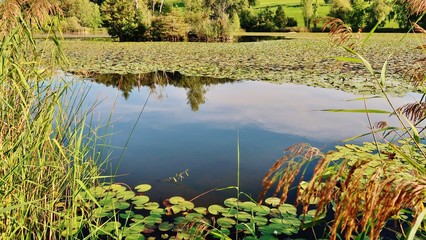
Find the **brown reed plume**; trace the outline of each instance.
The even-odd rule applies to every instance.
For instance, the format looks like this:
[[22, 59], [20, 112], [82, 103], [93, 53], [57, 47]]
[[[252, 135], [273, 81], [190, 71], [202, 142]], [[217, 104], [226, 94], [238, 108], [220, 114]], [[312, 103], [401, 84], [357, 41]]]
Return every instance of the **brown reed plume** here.
[[351, 27], [343, 22], [342, 19], [329, 17], [325, 22], [323, 27], [322, 30], [324, 31], [329, 30], [330, 40], [332, 43], [338, 46], [343, 46], [352, 49], [356, 48], [359, 44], [360, 35], [360, 31], [356, 36], [353, 32]]
[[[407, 81], [411, 83], [413, 86], [418, 87], [422, 86], [425, 83], [426, 79], [426, 58], [420, 58], [413, 62], [413, 63], [404, 74]], [[426, 34], [426, 30], [416, 23], [412, 23], [414, 32], [422, 34]], [[414, 48], [425, 52], [426, 50], [426, 45], [424, 44], [422, 45], [417, 46]]]
[[26, 22], [26, 24], [30, 24], [32, 28], [40, 27], [42, 24], [48, 17], [50, 15], [61, 13], [60, 7], [56, 4], [52, 4], [47, 0], [4, 0], [0, 7], [0, 27], [1, 25], [0, 35], [6, 35], [9, 31], [17, 26], [22, 20]]
[[425, 119], [426, 115], [426, 103], [424, 102], [417, 102], [413, 103], [409, 103], [402, 106], [397, 109], [395, 111], [403, 114], [410, 120], [414, 122], [419, 122]]
[[286, 153], [285, 156], [277, 160], [262, 180], [263, 190], [260, 195], [258, 200], [259, 204], [261, 204], [267, 192], [272, 186], [277, 181], [277, 185], [274, 192], [274, 196], [281, 192], [280, 199], [281, 203], [285, 202], [289, 188], [291, 184], [295, 179], [304, 165], [309, 162], [318, 157], [323, 156], [321, 152], [318, 148], [312, 147], [308, 144], [297, 144], [292, 146], [285, 150]]
[[[426, 178], [414, 170], [407, 164], [402, 164], [402, 157], [393, 151], [392, 158], [387, 155], [370, 154], [364, 151], [362, 146], [352, 147], [347, 146], [336, 151], [328, 153], [317, 165], [308, 187], [298, 193], [298, 203], [302, 204], [304, 213], [308, 211], [311, 200], [316, 199], [317, 215], [325, 212], [332, 202], [335, 207], [334, 219], [330, 233], [330, 239], [336, 239], [338, 234], [344, 234], [345, 239], [351, 239], [354, 233], [366, 232], [369, 228], [368, 234], [371, 239], [378, 239], [382, 230], [389, 219], [397, 214], [402, 209], [412, 209], [416, 215], [420, 213], [425, 200]], [[386, 151], [392, 152], [391, 148]]]
[[423, 14], [426, 10], [426, 1], [424, 0], [404, 0], [401, 2], [404, 2], [408, 4], [408, 8], [411, 15], [412, 14], [418, 15]]

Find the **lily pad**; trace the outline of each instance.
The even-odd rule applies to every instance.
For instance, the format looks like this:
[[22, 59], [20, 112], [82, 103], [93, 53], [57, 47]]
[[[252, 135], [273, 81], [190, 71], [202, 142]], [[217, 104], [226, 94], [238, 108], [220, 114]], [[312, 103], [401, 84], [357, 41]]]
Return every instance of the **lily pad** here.
[[223, 218], [221, 218], [217, 219], [217, 224], [223, 228], [229, 228], [233, 227], [236, 223], [236, 221], [234, 219], [225, 217]]
[[143, 205], [144, 209], [149, 210], [153, 210], [159, 208], [160, 204], [159, 206], [159, 203], [155, 202], [149, 202], [147, 203], [146, 203]]
[[290, 204], [283, 204], [278, 207], [279, 211], [283, 214], [290, 214], [296, 216], [297, 208]]
[[207, 212], [207, 208], [203, 207], [195, 207], [193, 210], [198, 213], [202, 214], [206, 214]]
[[159, 230], [162, 231], [170, 231], [174, 226], [174, 224], [172, 223], [170, 223], [166, 221], [161, 223], [160, 223], [158, 227]]
[[145, 239], [144, 235], [140, 234], [130, 234], [126, 236], [125, 239], [126, 240], [145, 240]]
[[251, 209], [257, 216], [264, 216], [268, 215], [271, 211], [271, 209], [269, 207], [261, 205], [262, 206], [256, 206]]
[[175, 197], [171, 197], [169, 200], [171, 204], [178, 204], [185, 201], [186, 200], [182, 197], [178, 196], [174, 196]]
[[135, 189], [139, 192], [144, 192], [148, 191], [152, 188], [151, 185], [147, 184], [141, 184], [135, 187]]
[[265, 203], [269, 204], [274, 207], [277, 207], [280, 203], [280, 199], [276, 197], [270, 197], [266, 199], [265, 198]]
[[213, 215], [216, 215], [220, 213], [218, 212], [222, 212], [226, 209], [222, 206], [218, 205], [214, 205], [216, 204], [209, 206], [208, 209], [209, 213]]
[[203, 219], [203, 215], [199, 213], [190, 213], [186, 215], [185, 218], [186, 219], [189, 221], [193, 221], [195, 219]]
[[241, 209], [242, 208], [247, 211], [251, 211], [252, 209], [253, 208], [259, 205], [257, 205], [257, 204], [253, 202], [247, 201], [248, 202], [243, 202], [238, 205]]
[[126, 201], [131, 199], [134, 197], [135, 197], [135, 193], [132, 191], [122, 191], [124, 192], [120, 192], [115, 196], [120, 200]]
[[224, 205], [228, 207], [236, 207], [238, 203], [238, 199], [236, 198], [229, 198], [224, 201]]
[[235, 218], [239, 220], [240, 221], [246, 221], [254, 216], [252, 216], [252, 215], [246, 212], [237, 212], [239, 213], [235, 214]]
[[145, 203], [149, 202], [149, 197], [144, 195], [140, 196], [133, 197], [131, 200], [134, 202], [132, 203], [138, 206], [145, 204]]

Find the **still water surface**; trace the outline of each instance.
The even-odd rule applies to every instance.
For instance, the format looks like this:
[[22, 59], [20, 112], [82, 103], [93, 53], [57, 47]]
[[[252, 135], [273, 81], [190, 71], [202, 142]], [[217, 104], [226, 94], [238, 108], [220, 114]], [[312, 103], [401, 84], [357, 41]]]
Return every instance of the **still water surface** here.
[[[113, 167], [119, 166], [115, 181], [125, 183], [132, 187], [142, 183], [150, 183], [154, 188], [147, 194], [155, 201], [160, 201], [177, 194], [190, 200], [208, 190], [237, 185], [237, 140], [240, 140], [240, 172], [241, 190], [256, 198], [261, 190], [261, 180], [273, 163], [282, 156], [285, 149], [294, 144], [303, 142], [327, 151], [342, 140], [368, 131], [368, 122], [365, 114], [323, 112], [319, 110], [334, 108], [345, 109], [363, 109], [363, 101], [347, 101], [361, 97], [340, 91], [287, 84], [278, 84], [256, 81], [233, 81], [196, 78], [186, 79], [180, 75], [178, 79], [169, 78], [160, 85], [151, 82], [147, 84], [146, 79], [134, 84], [121, 83], [123, 91], [118, 88], [120, 76], [95, 76], [94, 78], [84, 79], [86, 85], [91, 86], [87, 102], [102, 101], [94, 111], [95, 120], [100, 123], [105, 123], [112, 112], [112, 136], [110, 144], [123, 148], [133, 128], [135, 128], [120, 163], [121, 148], [114, 148], [111, 155]], [[235, 190], [226, 190], [207, 194], [194, 201], [201, 206], [214, 202], [221, 203], [225, 197], [235, 196]], [[369, 108], [382, 109], [389, 109], [384, 99], [372, 99], [367, 102]], [[403, 98], [392, 98], [393, 102], [398, 106], [412, 101], [417, 94], [409, 94]], [[189, 175], [175, 183], [166, 180], [186, 170]], [[386, 120], [392, 122], [387, 115], [372, 116], [372, 121]], [[121, 81], [131, 81], [126, 77]]]

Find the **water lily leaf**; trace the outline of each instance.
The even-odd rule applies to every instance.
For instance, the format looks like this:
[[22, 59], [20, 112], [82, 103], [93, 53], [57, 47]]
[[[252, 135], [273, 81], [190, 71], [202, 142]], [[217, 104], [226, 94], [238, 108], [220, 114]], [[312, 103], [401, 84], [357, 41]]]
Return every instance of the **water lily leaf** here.
[[193, 210], [198, 213], [202, 214], [206, 214], [207, 212], [207, 208], [203, 207], [195, 207]]
[[199, 213], [190, 213], [186, 215], [185, 218], [186, 219], [189, 221], [191, 221], [195, 219], [203, 219], [203, 215]]
[[151, 185], [147, 184], [141, 184], [135, 187], [135, 189], [139, 192], [144, 192], [148, 191], [152, 188]]
[[138, 206], [140, 206], [148, 202], [149, 202], [149, 197], [147, 196], [143, 195], [141, 196], [137, 196], [132, 198], [133, 204], [134, 204]]
[[93, 210], [93, 215], [96, 219], [97, 218], [109, 217], [113, 215], [111, 211], [111, 210], [106, 209], [102, 208], [97, 208]]
[[215, 204], [208, 207], [208, 209], [209, 213], [213, 215], [217, 215], [220, 212], [222, 212], [226, 209], [222, 206], [218, 205], [216, 205]]
[[270, 197], [266, 199], [265, 198], [265, 203], [272, 205], [274, 207], [278, 206], [280, 203], [280, 199], [276, 197]]
[[256, 216], [252, 218], [251, 221], [251, 222], [256, 224], [258, 226], [263, 226], [267, 224], [268, 223], [268, 219], [266, 217], [260, 216]]
[[113, 231], [114, 230], [119, 229], [121, 227], [121, 223], [120, 222], [112, 221], [111, 222], [107, 222], [106, 224], [101, 227], [101, 231], [104, 231], [108, 233]]
[[243, 210], [251, 211], [252, 208], [258, 206], [257, 204], [253, 202], [247, 201], [248, 202], [243, 202], [238, 205], [239, 207], [245, 209]]
[[252, 217], [252, 215], [246, 212], [237, 212], [239, 213], [235, 214], [235, 218], [239, 220], [240, 221], [246, 221]]
[[134, 234], [140, 234], [141, 231], [138, 231], [140, 230], [132, 227], [124, 227], [120, 230], [122, 231], [120, 232], [122, 236], [126, 236]]
[[145, 217], [143, 215], [139, 214], [134, 214], [131, 219], [131, 221], [136, 222], [142, 221], [141, 220]]
[[210, 236], [211, 234], [214, 238], [225, 239], [227, 238], [224, 238], [230, 234], [230, 231], [228, 229], [224, 228], [220, 229], [214, 229], [210, 232]]
[[271, 211], [271, 209], [269, 207], [261, 205], [262, 206], [256, 206], [251, 209], [251, 211], [252, 211], [258, 216], [264, 216], [268, 215]]
[[185, 201], [186, 200], [182, 197], [178, 196], [173, 196], [175, 197], [171, 197], [169, 200], [170, 203], [173, 204], [178, 204]]
[[118, 209], [125, 210], [123, 209], [128, 209], [130, 207], [130, 203], [124, 201], [120, 201], [121, 202], [117, 202], [115, 205], [116, 208]]
[[128, 200], [133, 199], [131, 198], [135, 197], [135, 193], [132, 191], [122, 191], [124, 192], [119, 192], [116, 197], [121, 200], [127, 201]]
[[166, 213], [165, 209], [161, 208], [158, 208], [154, 209], [150, 211], [150, 215], [158, 215], [156, 214], [161, 215], [167, 214]]
[[238, 212], [238, 210], [234, 208], [224, 208], [222, 212], [222, 215], [225, 217], [234, 217]]
[[278, 207], [279, 211], [283, 214], [290, 214], [296, 216], [297, 208], [290, 204], [283, 204]]
[[126, 219], [132, 218], [135, 214], [133, 211], [128, 210], [123, 213], [120, 213], [119, 215], [121, 218]]
[[238, 199], [236, 198], [229, 198], [224, 201], [224, 205], [228, 207], [236, 207], [236, 206], [238, 203]]
[[145, 237], [141, 234], [130, 234], [126, 236], [125, 239], [126, 240], [145, 240]]
[[145, 229], [145, 225], [141, 222], [138, 222], [134, 223], [130, 223], [129, 226], [131, 227], [128, 227], [134, 231], [139, 233], [144, 231]]
[[123, 186], [119, 184], [113, 184], [109, 186], [106, 186], [106, 189], [114, 191], [118, 193], [118, 192], [122, 192], [126, 191], [126, 187]]
[[236, 221], [234, 219], [225, 217], [223, 218], [221, 218], [217, 219], [217, 224], [223, 228], [229, 228], [234, 227], [232, 226], [236, 224]]
[[170, 223], [166, 221], [161, 223], [160, 223], [158, 227], [159, 230], [162, 231], [167, 231], [171, 230], [174, 226], [174, 224], [172, 223]]
[[153, 210], [159, 208], [160, 204], [159, 206], [159, 203], [155, 202], [150, 202], [146, 203], [142, 206], [147, 210]]
[[261, 240], [278, 240], [278, 238], [272, 235], [263, 235], [258, 239]]
[[177, 217], [175, 218], [174, 219], [174, 224], [177, 225], [178, 225], [186, 221], [185, 217]]
[[94, 187], [96, 188], [92, 188], [89, 190], [92, 195], [96, 198], [101, 198], [105, 196], [106, 194], [106, 192], [104, 188], [102, 187]]
[[179, 205], [180, 206], [181, 206], [183, 210], [192, 210], [195, 206], [193, 205], [195, 204], [189, 201], [182, 201], [184, 202], [180, 202]]
[[158, 223], [158, 224], [162, 222], [162, 218], [155, 217], [151, 216], [149, 216], [145, 217], [142, 221], [142, 223], [144, 223], [146, 228], [155, 228], [155, 224]]

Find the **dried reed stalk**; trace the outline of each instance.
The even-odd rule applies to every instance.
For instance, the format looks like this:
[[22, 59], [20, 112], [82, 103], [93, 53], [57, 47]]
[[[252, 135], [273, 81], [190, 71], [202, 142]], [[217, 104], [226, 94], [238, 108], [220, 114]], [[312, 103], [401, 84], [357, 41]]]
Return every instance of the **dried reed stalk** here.
[[308, 144], [297, 144], [292, 146], [285, 150], [286, 155], [275, 162], [266, 175], [262, 180], [263, 190], [259, 197], [259, 204], [261, 204], [267, 192], [272, 186], [277, 181], [277, 187], [276, 187], [273, 195], [275, 196], [281, 192], [280, 199], [281, 203], [285, 202], [289, 188], [291, 184], [295, 179], [304, 165], [308, 162], [311, 161], [319, 156], [322, 156], [322, 154], [318, 148], [312, 147]]
[[352, 28], [348, 25], [344, 23], [341, 19], [337, 18], [334, 18], [330, 17], [325, 22], [322, 30], [324, 31], [328, 29], [329, 30], [330, 40], [332, 43], [338, 46], [342, 46], [346, 47], [350, 49], [355, 49], [359, 44], [359, 40], [361, 36], [359, 31], [357, 35], [353, 34]]
[[50, 15], [61, 14], [62, 12], [58, 4], [52, 4], [47, 0], [5, 0], [0, 6], [0, 27], [1, 25], [0, 36], [7, 35], [8, 32], [19, 24], [19, 21], [24, 21], [32, 27], [40, 27], [43, 23]]
[[335, 212], [333, 225], [331, 227], [331, 231], [330, 239], [336, 239], [338, 234], [344, 234], [345, 239], [351, 239], [352, 235], [357, 232], [365, 232], [369, 228], [369, 237], [372, 239], [379, 239], [381, 231], [384, 227], [387, 221], [393, 216], [397, 215], [401, 209], [412, 209], [418, 215], [421, 211], [421, 206], [426, 199], [424, 193], [426, 190], [426, 178], [410, 170], [401, 163], [395, 163], [395, 161], [389, 158], [380, 159], [378, 164], [376, 159], [361, 159], [351, 166], [348, 163], [349, 160], [343, 160], [338, 166], [335, 172], [331, 177], [327, 177], [330, 173], [330, 167], [332, 168], [334, 158], [327, 154], [316, 167], [313, 176], [307, 188], [303, 191], [299, 191], [298, 198], [298, 202], [303, 205], [303, 210], [305, 214], [308, 210], [310, 200], [315, 198], [319, 199], [317, 203], [317, 215], [323, 213], [332, 202], [335, 206]]

